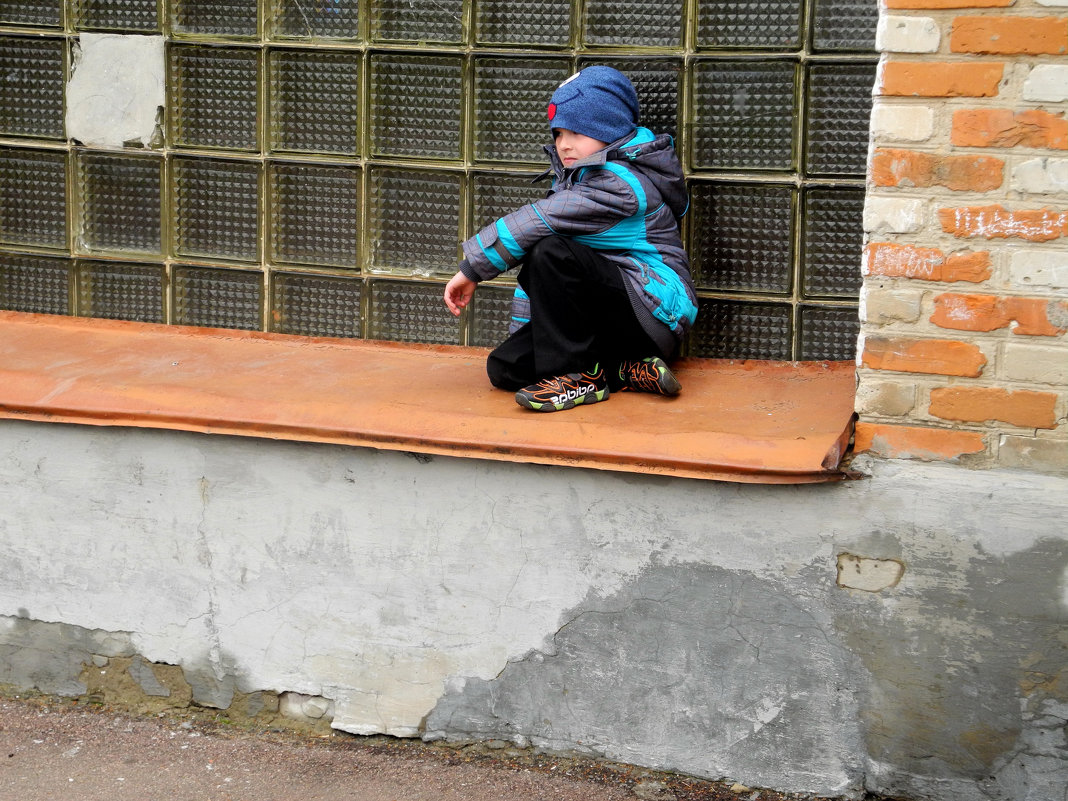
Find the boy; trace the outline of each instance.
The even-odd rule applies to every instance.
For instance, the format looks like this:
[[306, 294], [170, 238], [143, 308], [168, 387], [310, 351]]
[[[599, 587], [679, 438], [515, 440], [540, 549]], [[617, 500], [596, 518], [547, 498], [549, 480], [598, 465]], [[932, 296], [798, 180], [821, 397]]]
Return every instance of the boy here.
[[675, 395], [681, 386], [666, 365], [696, 317], [696, 298], [678, 226], [688, 204], [683, 176], [670, 137], [637, 127], [639, 105], [633, 86], [623, 74], [609, 67], [591, 66], [571, 76], [554, 91], [547, 113], [555, 144], [546, 146], [555, 180], [546, 198], [505, 215], [462, 244], [465, 257], [445, 288], [444, 301], [455, 316], [469, 304], [477, 284], [521, 263], [509, 337], [488, 357], [487, 370], [492, 385], [516, 392], [516, 402], [529, 409], [552, 412], [607, 399], [612, 391], [628, 389]]

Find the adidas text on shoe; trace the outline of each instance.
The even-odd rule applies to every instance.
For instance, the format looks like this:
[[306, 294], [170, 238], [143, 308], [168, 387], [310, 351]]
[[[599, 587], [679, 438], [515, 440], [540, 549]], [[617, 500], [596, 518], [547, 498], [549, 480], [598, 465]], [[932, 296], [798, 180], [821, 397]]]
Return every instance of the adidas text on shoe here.
[[565, 410], [579, 405], [595, 403], [607, 399], [609, 395], [607, 380], [601, 367], [596, 365], [592, 371], [564, 375], [545, 379], [518, 391], [515, 396], [516, 402], [520, 405], [536, 411], [549, 412]]
[[619, 369], [619, 376], [626, 390], [650, 392], [666, 396], [672, 396], [678, 394], [681, 389], [681, 384], [668, 367], [664, 360], [658, 357], [648, 357], [640, 360], [629, 360], [621, 363]]

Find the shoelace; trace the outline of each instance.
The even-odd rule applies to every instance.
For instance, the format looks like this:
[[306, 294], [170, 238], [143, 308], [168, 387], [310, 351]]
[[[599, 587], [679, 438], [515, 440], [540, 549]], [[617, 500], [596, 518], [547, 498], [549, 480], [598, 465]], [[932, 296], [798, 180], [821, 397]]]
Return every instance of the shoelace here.
[[628, 365], [626, 369], [626, 380], [630, 383], [634, 384], [643, 389], [653, 389], [658, 387], [660, 378], [659, 371], [655, 368], [653, 364], [645, 362], [636, 362]]

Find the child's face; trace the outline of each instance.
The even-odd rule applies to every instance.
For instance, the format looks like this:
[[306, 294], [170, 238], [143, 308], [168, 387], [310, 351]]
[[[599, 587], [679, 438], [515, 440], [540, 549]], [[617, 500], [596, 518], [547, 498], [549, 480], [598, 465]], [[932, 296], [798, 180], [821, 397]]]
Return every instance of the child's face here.
[[557, 153], [565, 167], [569, 167], [577, 161], [586, 157], [606, 147], [608, 143], [562, 128], [553, 129]]

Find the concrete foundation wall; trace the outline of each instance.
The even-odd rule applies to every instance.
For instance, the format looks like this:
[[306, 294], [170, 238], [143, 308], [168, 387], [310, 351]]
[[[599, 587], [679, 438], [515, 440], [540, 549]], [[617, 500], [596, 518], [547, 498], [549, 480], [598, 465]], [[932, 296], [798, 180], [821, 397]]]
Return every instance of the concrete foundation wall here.
[[864, 789], [922, 799], [1064, 800], [1068, 783], [1068, 525], [1068, 480], [1013, 471], [972, 471], [951, 465], [871, 462], [860, 465], [869, 478], [839, 485], [772, 487], [703, 482], [192, 434], [3, 421], [0, 425], [0, 683], [65, 695], [85, 695], [110, 671], [151, 697], [182, 696], [212, 707], [273, 708], [352, 732], [459, 739], [502, 739], [759, 786], [858, 797]]

